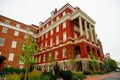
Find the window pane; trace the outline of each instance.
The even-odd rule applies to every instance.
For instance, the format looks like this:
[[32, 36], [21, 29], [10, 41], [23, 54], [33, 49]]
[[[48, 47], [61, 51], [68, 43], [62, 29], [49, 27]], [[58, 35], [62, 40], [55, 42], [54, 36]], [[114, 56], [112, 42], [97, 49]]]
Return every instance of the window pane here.
[[4, 24], [5, 23], [6, 24], [10, 24], [10, 21], [9, 20], [5, 20]]
[[20, 28], [20, 24], [16, 24], [16, 27], [19, 28]]
[[13, 41], [12, 44], [12, 48], [16, 48], [17, 41]]
[[63, 33], [63, 42], [66, 41], [67, 35], [66, 37], [66, 33]]
[[19, 34], [19, 32], [18, 31], [14, 31], [14, 36], [18, 36]]
[[8, 61], [13, 61], [14, 55], [14, 53], [10, 53], [9, 56]]
[[58, 51], [55, 51], [55, 60], [59, 59], [58, 58]]
[[2, 31], [3, 33], [7, 33], [8, 29], [9, 28], [3, 27]]
[[4, 46], [4, 43], [5, 39], [1, 38], [0, 39], [0, 46]]
[[66, 22], [64, 22], [63, 25], [63, 29], [66, 28]]

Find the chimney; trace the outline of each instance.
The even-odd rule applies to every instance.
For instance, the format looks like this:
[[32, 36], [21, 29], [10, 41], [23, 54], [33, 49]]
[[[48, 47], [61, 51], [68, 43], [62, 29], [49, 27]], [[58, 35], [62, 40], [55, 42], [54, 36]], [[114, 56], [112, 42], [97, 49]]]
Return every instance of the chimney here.
[[54, 13], [57, 13], [57, 9], [56, 7]]

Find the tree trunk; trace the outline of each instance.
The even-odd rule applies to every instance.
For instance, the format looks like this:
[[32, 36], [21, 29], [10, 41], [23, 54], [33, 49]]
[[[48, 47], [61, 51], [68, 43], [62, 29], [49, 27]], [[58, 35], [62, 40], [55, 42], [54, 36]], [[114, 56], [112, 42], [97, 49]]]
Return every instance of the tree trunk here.
[[24, 80], [27, 80], [28, 68], [26, 68], [26, 71]]

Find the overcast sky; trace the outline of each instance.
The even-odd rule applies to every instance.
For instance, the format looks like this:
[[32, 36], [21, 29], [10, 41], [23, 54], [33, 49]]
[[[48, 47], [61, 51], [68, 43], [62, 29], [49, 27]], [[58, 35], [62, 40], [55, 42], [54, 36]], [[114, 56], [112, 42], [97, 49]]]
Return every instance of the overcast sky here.
[[78, 6], [96, 22], [95, 26], [96, 30], [97, 36], [101, 41], [103, 46], [104, 54], [109, 52], [111, 56], [111, 58], [120, 62], [120, 0], [0, 0], [0, 15], [2, 15], [13, 19], [27, 24], [29, 25], [32, 24], [39, 25], [37, 24], [41, 21], [45, 21], [49, 16], [50, 18], [50, 12], [54, 10], [55, 8], [59, 9], [65, 5], [67, 3], [71, 4], [74, 7]]

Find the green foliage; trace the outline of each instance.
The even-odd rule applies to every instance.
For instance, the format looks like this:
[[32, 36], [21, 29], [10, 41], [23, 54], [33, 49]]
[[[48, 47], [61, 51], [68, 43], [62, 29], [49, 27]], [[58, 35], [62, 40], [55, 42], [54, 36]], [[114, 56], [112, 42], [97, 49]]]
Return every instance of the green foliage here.
[[[6, 67], [3, 69], [1, 70], [3, 71], [7, 74], [18, 73], [18, 75], [21, 71], [21, 73], [25, 73], [25, 69], [22, 69], [10, 67]], [[0, 72], [1, 72], [1, 71], [0, 70]]]
[[20, 74], [12, 73], [14, 74], [9, 74], [5, 77], [7, 77], [7, 80], [20, 80], [21, 79], [21, 75]]
[[72, 80], [72, 72], [69, 70], [60, 70], [60, 76], [65, 80]]
[[72, 75], [72, 80], [82, 80], [87, 77], [85, 76], [87, 75], [82, 74], [78, 75], [79, 74], [76, 74]]
[[[37, 52], [41, 49], [37, 47], [37, 43], [35, 42], [32, 43], [28, 41], [26, 41], [25, 43], [24, 41], [24, 46], [22, 47], [20, 47], [21, 53], [22, 54], [16, 56], [21, 60], [19, 61], [23, 62], [28, 66], [29, 66], [37, 62], [38, 60], [33, 58], [32, 55], [37, 53]], [[21, 46], [23, 45], [19, 45]]]
[[39, 77], [41, 78], [38, 80], [51, 80], [51, 76], [47, 75], [43, 75]]
[[117, 67], [117, 63], [112, 59], [108, 58], [109, 59], [105, 59], [104, 62], [105, 66], [107, 71], [116, 71]]
[[40, 77], [42, 73], [40, 71], [34, 70], [36, 71], [31, 71], [33, 72], [28, 73], [28, 80], [40, 80]]
[[[52, 74], [53, 73], [47, 72], [43, 72], [41, 78], [43, 80], [56, 80], [57, 78], [57, 76]], [[45, 78], [46, 75], [47, 78]]]
[[91, 75], [92, 73], [93, 72], [89, 70], [85, 70], [84, 69], [83, 74], [87, 75]]

